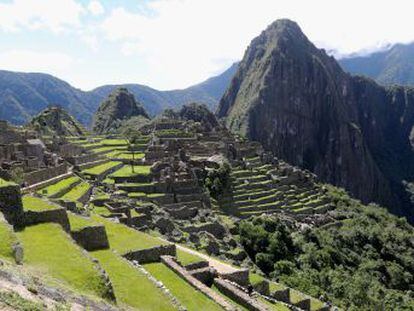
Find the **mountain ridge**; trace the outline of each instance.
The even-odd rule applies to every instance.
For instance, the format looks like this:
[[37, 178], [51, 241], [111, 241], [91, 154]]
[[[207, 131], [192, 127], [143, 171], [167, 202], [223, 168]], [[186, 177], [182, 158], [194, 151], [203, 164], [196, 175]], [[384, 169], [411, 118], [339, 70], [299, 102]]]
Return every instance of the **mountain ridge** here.
[[413, 217], [408, 199], [402, 187], [403, 180], [414, 180], [414, 160], [409, 139], [410, 132], [414, 121], [414, 91], [401, 87], [383, 88], [372, 80], [361, 77], [353, 77], [343, 71], [335, 59], [313, 45], [302, 32], [297, 24], [289, 20], [277, 20], [251, 42], [230, 85], [219, 104], [216, 115], [226, 118], [227, 125], [232, 131], [240, 133], [250, 139], [259, 141], [267, 148], [286, 161], [311, 170], [327, 182], [344, 187], [365, 202], [375, 201], [385, 205], [398, 214]]

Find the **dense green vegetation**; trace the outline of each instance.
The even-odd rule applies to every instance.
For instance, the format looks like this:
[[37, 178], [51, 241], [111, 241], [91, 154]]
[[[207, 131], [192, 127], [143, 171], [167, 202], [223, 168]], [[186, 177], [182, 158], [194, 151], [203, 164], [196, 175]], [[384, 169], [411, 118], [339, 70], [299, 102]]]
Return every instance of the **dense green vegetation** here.
[[413, 310], [414, 306], [413, 284], [414, 280], [414, 230], [405, 219], [395, 217], [376, 205], [364, 206], [357, 201], [351, 199], [343, 192], [335, 188], [330, 188], [330, 194], [338, 205], [335, 212], [336, 224], [299, 231], [287, 225], [275, 216], [262, 216], [241, 222], [239, 229], [241, 242], [252, 259], [265, 273], [292, 287], [296, 288], [315, 297], [323, 296], [337, 305], [354, 310], [367, 310], [380, 309], [382, 305], [388, 310]]
[[209, 191], [211, 196], [217, 200], [221, 194], [222, 195], [225, 191], [229, 189], [231, 185], [230, 175], [231, 169], [230, 165], [226, 161], [217, 169], [213, 169], [208, 171], [207, 175], [204, 181], [206, 187]]

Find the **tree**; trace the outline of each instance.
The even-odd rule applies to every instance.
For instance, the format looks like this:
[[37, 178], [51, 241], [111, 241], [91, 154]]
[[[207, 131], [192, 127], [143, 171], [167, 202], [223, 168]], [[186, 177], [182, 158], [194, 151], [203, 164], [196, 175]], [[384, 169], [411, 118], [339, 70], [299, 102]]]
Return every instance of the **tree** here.
[[137, 142], [140, 141], [142, 135], [141, 134], [139, 131], [131, 127], [129, 127], [124, 130], [123, 134], [126, 139], [128, 143], [129, 150], [131, 151], [132, 155], [132, 160], [130, 161], [132, 173], [135, 173], [134, 165], [135, 159], [135, 149], [134, 147]]

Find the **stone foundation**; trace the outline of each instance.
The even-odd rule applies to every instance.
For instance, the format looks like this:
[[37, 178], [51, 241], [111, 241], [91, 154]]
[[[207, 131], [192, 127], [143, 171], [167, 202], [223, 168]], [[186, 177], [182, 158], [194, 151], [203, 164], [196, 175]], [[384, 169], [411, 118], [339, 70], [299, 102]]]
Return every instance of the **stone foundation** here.
[[25, 174], [24, 177], [25, 182], [29, 185], [31, 185], [39, 183], [43, 181], [51, 179], [57, 176], [65, 174], [67, 171], [67, 164], [65, 163], [55, 167], [50, 167]]
[[77, 231], [72, 231], [71, 234], [72, 238], [82, 247], [88, 251], [92, 251], [104, 249], [109, 249], [109, 243], [105, 228], [105, 227], [101, 225], [85, 227]]
[[163, 245], [147, 249], [132, 251], [125, 254], [122, 256], [129, 260], [136, 260], [139, 264], [143, 264], [155, 262], [159, 262], [161, 260], [161, 256], [167, 255], [172, 256], [176, 256], [176, 248], [175, 244], [171, 244], [167, 245]]
[[11, 224], [16, 226], [23, 225], [23, 221], [24, 216], [23, 207], [21, 196], [20, 188], [17, 184], [11, 183], [0, 187], [0, 210], [4, 215], [5, 219]]
[[61, 208], [56, 208], [58, 209], [41, 211], [37, 212], [33, 211], [24, 211], [24, 222], [26, 226], [34, 225], [42, 223], [56, 223], [60, 224], [65, 231], [68, 232], [70, 231], [70, 226], [68, 217], [65, 209]]
[[243, 287], [247, 287], [250, 284], [249, 279], [249, 269], [242, 269], [229, 273], [219, 275], [224, 279], [231, 281], [238, 284]]

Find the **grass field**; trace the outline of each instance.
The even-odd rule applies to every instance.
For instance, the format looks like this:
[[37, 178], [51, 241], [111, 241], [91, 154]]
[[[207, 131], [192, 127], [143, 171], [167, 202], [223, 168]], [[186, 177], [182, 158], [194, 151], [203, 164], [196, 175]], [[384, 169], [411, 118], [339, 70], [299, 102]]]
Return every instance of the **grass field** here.
[[133, 173], [131, 165], [125, 165], [115, 172], [109, 176], [114, 177], [127, 177], [137, 175], [149, 175], [151, 166], [138, 165], [134, 165], [134, 171]]
[[41, 198], [36, 197], [32, 196], [23, 196], [22, 199], [24, 210], [33, 211], [38, 212], [48, 210], [52, 210], [60, 208], [60, 207], [49, 202]]
[[162, 263], [152, 263], [144, 265], [145, 269], [158, 280], [162, 282], [179, 301], [190, 311], [192, 310], [197, 311], [201, 310], [206, 311], [219, 310], [223, 310], [220, 306], [203, 294], [195, 289], [184, 280]]
[[22, 242], [24, 249], [24, 264], [30, 267], [39, 273], [47, 275], [65, 282], [69, 286], [79, 292], [87, 294], [91, 294], [102, 298], [106, 290], [104, 284], [97, 270], [92, 262], [58, 225], [54, 224], [41, 224], [34, 226], [26, 227], [24, 230], [17, 233], [18, 239]]
[[128, 227], [122, 224], [116, 223], [106, 219], [97, 215], [93, 215], [92, 218], [97, 222], [101, 223], [105, 226], [109, 241], [112, 249], [116, 250], [119, 254], [123, 254], [129, 251], [136, 250], [144, 249], [167, 244], [167, 243], [157, 238], [151, 236], [147, 234]]
[[70, 224], [70, 225], [72, 231], [77, 231], [85, 227], [92, 226], [100, 224], [91, 218], [78, 215], [71, 212], [67, 212]]
[[144, 274], [133, 267], [124, 259], [114, 253], [110, 250], [103, 250], [92, 252], [91, 255], [97, 259], [108, 274], [113, 285], [118, 304], [125, 304], [139, 310], [158, 310], [162, 311], [167, 310], [176, 310], [176, 309], [166, 295], [149, 280]]
[[178, 261], [180, 261], [183, 266], [197, 262], [199, 262], [205, 260], [196, 255], [186, 252], [179, 248], [177, 248], [177, 257]]
[[37, 191], [37, 193], [48, 196], [49, 197], [55, 195], [60, 191], [70, 186], [74, 183], [79, 181], [81, 179], [77, 176], [72, 176], [70, 177], [62, 180], [58, 182], [47, 187], [41, 189]]
[[9, 260], [13, 260], [12, 247], [13, 245], [17, 240], [12, 228], [7, 224], [5, 220], [0, 219], [0, 258]]
[[72, 189], [64, 195], [60, 199], [72, 201], [76, 201], [80, 198], [89, 190], [91, 186], [87, 183], [85, 182], [81, 182], [81, 183], [77, 185]]
[[91, 168], [83, 170], [82, 173], [89, 175], [99, 175], [116, 166], [120, 164], [122, 162], [113, 161], [111, 162], [109, 162], [95, 166]]

